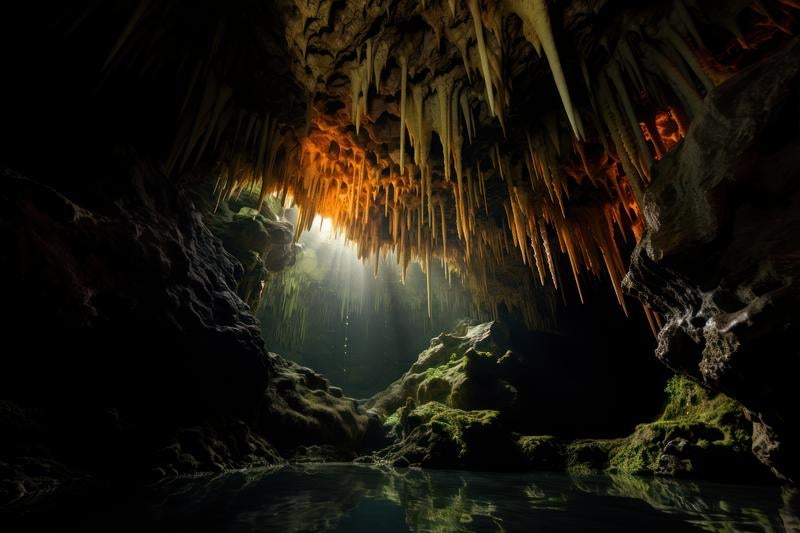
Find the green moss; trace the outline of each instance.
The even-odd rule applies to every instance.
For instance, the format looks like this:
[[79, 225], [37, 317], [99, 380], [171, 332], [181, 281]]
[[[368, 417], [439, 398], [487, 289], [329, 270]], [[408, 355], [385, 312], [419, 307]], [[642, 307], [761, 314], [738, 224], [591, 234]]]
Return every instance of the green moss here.
[[533, 449], [542, 445], [542, 444], [552, 442], [556, 440], [556, 437], [549, 435], [538, 435], [534, 436], [524, 436], [520, 437], [519, 442], [520, 447], [524, 450], [528, 450]]
[[619, 472], [629, 474], [646, 474], [654, 472], [657, 467], [657, 462], [661, 452], [660, 448], [655, 444], [661, 440], [653, 433], [653, 429], [648, 425], [640, 425], [633, 434], [623, 440], [620, 445], [612, 452], [609, 467], [612, 472]]
[[403, 408], [402, 406], [396, 410], [391, 414], [385, 417], [383, 421], [383, 425], [387, 432], [393, 429], [400, 423], [400, 419], [401, 411]]
[[617, 440], [579, 440], [567, 444], [565, 457], [567, 470], [571, 473], [579, 475], [585, 475], [605, 470], [608, 466], [609, 460], [609, 456], [618, 444]]
[[[620, 440], [611, 452], [610, 467], [612, 471], [633, 474], [656, 473], [661, 469], [659, 462], [665, 445], [675, 439], [684, 439], [703, 450], [712, 447], [722, 447], [745, 451], [750, 449], [750, 426], [740, 405], [725, 395], [711, 393], [699, 385], [682, 376], [675, 376], [666, 385], [667, 403], [661, 417], [652, 423], [639, 425], [629, 437]], [[679, 467], [685, 472], [690, 473], [695, 466], [685, 461]]]
[[496, 424], [500, 412], [492, 410], [482, 410], [466, 411], [449, 407], [439, 402], [429, 402], [416, 408], [408, 414], [404, 429], [407, 433], [413, 428], [423, 425], [429, 425], [435, 433], [446, 435], [459, 445], [462, 456], [467, 450], [467, 443], [464, 438], [465, 431], [472, 430], [480, 426], [487, 426]]
[[750, 445], [750, 436], [749, 425], [746, 420], [743, 409], [736, 401], [722, 394], [715, 394], [711, 393], [697, 384], [682, 376], [675, 376], [669, 382], [666, 389], [669, 399], [664, 414], [660, 420], [656, 422], [668, 426], [670, 422], [679, 423], [683, 425], [695, 425], [702, 424], [718, 429], [722, 435], [721, 439], [712, 440], [711, 442], [727, 445]]
[[529, 468], [545, 470], [555, 470], [562, 469], [565, 465], [565, 443], [554, 436], [546, 435], [540, 435], [536, 436], [523, 436], [518, 439], [517, 446], [519, 454], [524, 464]]
[[424, 371], [424, 380], [438, 379], [445, 380], [447, 371], [457, 366], [465, 361], [465, 357], [459, 357], [454, 351], [445, 363], [429, 368]]
[[448, 367], [445, 365], [441, 365], [439, 366], [426, 369], [425, 374], [425, 380], [436, 379], [444, 379], [445, 375], [445, 371]]

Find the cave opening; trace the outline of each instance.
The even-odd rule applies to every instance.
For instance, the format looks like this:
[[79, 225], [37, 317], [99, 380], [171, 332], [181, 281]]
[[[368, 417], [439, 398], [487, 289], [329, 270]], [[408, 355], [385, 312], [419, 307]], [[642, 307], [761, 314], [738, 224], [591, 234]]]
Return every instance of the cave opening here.
[[4, 280], [0, 366], [0, 520], [3, 530], [168, 530], [349, 531], [660, 530], [793, 531], [799, 528], [800, 414], [797, 410], [800, 199], [800, 4], [791, 0], [500, 0], [294, 0], [47, 2], [7, 2], [0, 10], [0, 46], [4, 76], [0, 113], [0, 278]]

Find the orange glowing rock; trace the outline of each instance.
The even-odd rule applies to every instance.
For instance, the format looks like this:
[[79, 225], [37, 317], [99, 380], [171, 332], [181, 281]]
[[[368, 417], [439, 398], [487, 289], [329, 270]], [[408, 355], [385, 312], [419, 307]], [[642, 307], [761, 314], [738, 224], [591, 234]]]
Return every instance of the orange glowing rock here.
[[686, 133], [674, 110], [670, 108], [665, 111], [661, 112], [656, 115], [655, 122], [659, 135], [667, 152], [673, 148], [685, 137]]

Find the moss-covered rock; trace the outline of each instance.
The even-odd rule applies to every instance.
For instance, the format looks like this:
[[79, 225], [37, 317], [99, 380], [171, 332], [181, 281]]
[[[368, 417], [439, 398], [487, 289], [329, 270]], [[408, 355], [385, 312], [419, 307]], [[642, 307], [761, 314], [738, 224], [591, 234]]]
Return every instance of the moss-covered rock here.
[[619, 440], [607, 439], [584, 439], [575, 441], [569, 443], [566, 448], [566, 469], [573, 474], [588, 474], [606, 470], [608, 468], [610, 455], [618, 444]]
[[506, 374], [514, 374], [501, 363], [509, 345], [508, 333], [502, 325], [496, 322], [477, 324], [466, 321], [461, 323], [451, 332], [442, 334], [432, 339], [429, 348], [422, 352], [406, 374], [383, 391], [368, 400], [367, 407], [385, 415], [395, 412], [409, 397], [419, 404], [438, 402], [454, 408], [466, 410], [505, 409], [515, 398], [514, 388], [505, 381]]
[[654, 422], [639, 425], [631, 435], [617, 439], [588, 439], [571, 441], [561, 440], [551, 436], [522, 436], [517, 444], [524, 466], [534, 469], [565, 469], [578, 475], [602, 471], [625, 474], [694, 477], [721, 479], [731, 478], [752, 480], [769, 478], [769, 474], [751, 453], [751, 426], [742, 407], [733, 400], [724, 395], [711, 393], [683, 376], [675, 376], [665, 387], [668, 399], [663, 414]]
[[656, 421], [638, 426], [633, 434], [621, 440], [612, 448], [609, 459], [609, 469], [617, 473], [724, 478], [734, 476], [740, 479], [767, 476], [767, 472], [756, 460], [751, 452], [752, 425], [746, 417], [745, 411], [737, 402], [722, 394], [713, 394], [697, 384], [682, 376], [674, 376], [666, 387], [668, 399], [663, 415]]
[[[404, 464], [447, 467], [496, 467], [514, 464], [518, 467], [545, 470], [566, 470], [579, 474], [603, 471], [628, 474], [695, 477], [722, 479], [732, 476], [750, 480], [770, 477], [752, 455], [752, 425], [742, 407], [728, 396], [712, 393], [685, 377], [675, 376], [666, 385], [667, 402], [660, 417], [655, 421], [637, 426], [632, 434], [618, 439], [570, 439], [539, 435], [511, 438], [511, 431], [525, 432], [538, 426], [524, 420], [536, 416], [542, 404], [530, 404], [520, 397], [532, 386], [523, 383], [518, 376], [525, 363], [511, 351], [504, 351], [502, 329], [492, 322], [470, 327], [437, 337], [406, 374], [388, 389], [366, 403], [383, 416], [383, 428], [395, 444], [382, 453], [383, 460]], [[503, 450], [501, 461], [496, 448], [486, 447], [486, 457], [478, 457], [479, 446], [462, 435], [478, 427], [474, 441], [481, 443], [489, 433]], [[494, 413], [490, 418], [476, 413]], [[504, 424], [498, 423], [501, 412]]]
[[536, 470], [562, 470], [565, 466], [565, 443], [553, 436], [547, 435], [541, 436], [521, 436], [517, 442], [520, 456], [525, 467]]
[[550, 436], [522, 436], [517, 442], [522, 463], [525, 467], [535, 470], [566, 470], [573, 474], [582, 475], [604, 471], [608, 468], [610, 454], [617, 444], [619, 440], [607, 439], [593, 439], [565, 440]]
[[504, 468], [519, 464], [517, 449], [511, 433], [502, 423], [499, 412], [491, 410], [467, 410], [455, 409], [439, 402], [429, 402], [418, 407], [408, 403], [386, 419], [384, 426], [395, 432], [399, 441], [375, 454], [370, 460], [387, 463], [397, 466], [419, 466], [433, 468], [480, 468], [493, 469]]

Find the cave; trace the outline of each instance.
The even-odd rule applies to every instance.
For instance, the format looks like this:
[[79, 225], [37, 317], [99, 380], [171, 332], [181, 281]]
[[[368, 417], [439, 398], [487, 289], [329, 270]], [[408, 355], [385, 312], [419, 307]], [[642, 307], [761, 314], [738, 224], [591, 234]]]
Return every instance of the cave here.
[[0, 350], [0, 529], [11, 531], [800, 531], [800, 323], [800, 3], [794, 0], [145, 0], [46, 2], [6, 1], [0, 9], [2, 96], [0, 100], [0, 277], [3, 281]]

